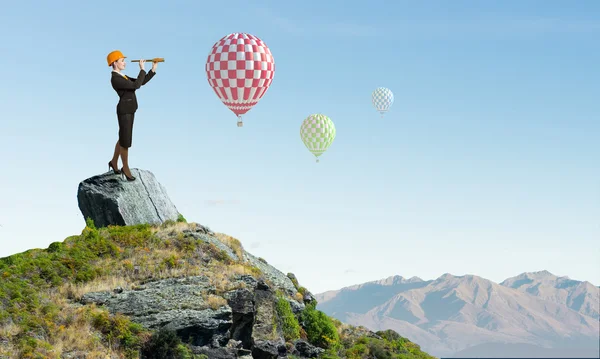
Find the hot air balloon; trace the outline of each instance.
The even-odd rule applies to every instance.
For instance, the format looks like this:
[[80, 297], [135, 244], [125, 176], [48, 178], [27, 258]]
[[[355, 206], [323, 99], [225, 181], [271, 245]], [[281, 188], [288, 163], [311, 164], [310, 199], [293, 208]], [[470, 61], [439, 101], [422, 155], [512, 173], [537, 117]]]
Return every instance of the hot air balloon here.
[[336, 134], [336, 129], [331, 119], [325, 115], [319, 114], [312, 114], [303, 121], [300, 131], [301, 138], [307, 148], [316, 158], [316, 162], [319, 162], [319, 156], [323, 154], [329, 147], [335, 138]]
[[372, 102], [377, 111], [381, 113], [381, 118], [389, 110], [392, 105], [394, 100], [394, 96], [392, 92], [388, 88], [378, 87], [372, 94]]
[[206, 61], [206, 71], [208, 82], [218, 97], [238, 118], [238, 128], [243, 126], [241, 117], [253, 107], [264, 95], [272, 82], [275, 71], [275, 64], [270, 49], [258, 37], [244, 33], [232, 33], [218, 40], [213, 46]]

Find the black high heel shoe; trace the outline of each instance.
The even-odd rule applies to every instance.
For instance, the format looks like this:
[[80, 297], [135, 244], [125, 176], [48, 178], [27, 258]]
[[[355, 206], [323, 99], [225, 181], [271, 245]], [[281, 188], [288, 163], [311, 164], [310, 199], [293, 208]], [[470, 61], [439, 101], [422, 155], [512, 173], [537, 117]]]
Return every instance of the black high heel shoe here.
[[112, 168], [114, 174], [121, 174], [121, 170], [120, 172], [119, 170], [114, 168], [111, 161], [109, 161], [108, 164], [108, 170], [109, 172]]
[[128, 181], [133, 181], [137, 179], [134, 176], [130, 177], [127, 176], [124, 171], [122, 167], [120, 171], [120, 172], [122, 175], [123, 178], [124, 176], [127, 180]]

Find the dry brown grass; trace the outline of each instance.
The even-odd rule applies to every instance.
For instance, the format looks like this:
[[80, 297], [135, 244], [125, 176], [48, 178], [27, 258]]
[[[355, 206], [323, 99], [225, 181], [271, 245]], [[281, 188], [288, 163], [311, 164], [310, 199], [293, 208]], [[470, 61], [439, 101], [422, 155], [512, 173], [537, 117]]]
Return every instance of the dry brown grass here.
[[91, 282], [80, 284], [75, 284], [70, 282], [58, 288], [58, 294], [60, 294], [61, 298], [66, 298], [74, 300], [80, 300], [84, 293], [104, 291], [111, 291], [117, 287], [121, 287], [124, 289], [131, 289], [131, 283], [125, 278], [113, 275], [107, 277], [99, 278]]
[[0, 342], [4, 339], [9, 340], [8, 344], [4, 344], [0, 346], [0, 357], [12, 355], [16, 353], [17, 349], [10, 343], [10, 339], [18, 334], [20, 330], [17, 325], [11, 323], [6, 325], [0, 326]]
[[243, 261], [243, 251], [244, 253], [243, 247], [240, 241], [237, 239], [228, 235], [221, 233], [216, 233], [215, 236], [218, 240], [227, 245], [236, 255], [240, 261]]
[[[52, 334], [49, 344], [52, 345], [52, 349], [47, 351], [40, 348], [37, 353], [45, 358], [53, 359], [57, 359], [61, 358], [63, 353], [73, 351], [78, 351], [86, 354], [86, 358], [111, 358], [110, 354], [111, 350], [103, 345], [94, 334], [99, 334], [92, 327], [88, 314], [91, 310], [95, 310], [95, 306], [83, 307], [76, 308], [68, 304], [63, 291], [56, 291], [52, 293], [48, 292], [47, 297], [62, 309], [61, 310], [55, 323], [49, 323]], [[20, 358], [24, 356], [10, 341], [12, 339], [21, 334], [21, 330], [16, 324], [9, 324], [0, 327], [0, 338], [4, 338], [9, 340], [9, 344], [0, 346], [0, 357], [13, 358]]]
[[215, 262], [207, 268], [205, 273], [209, 279], [211, 284], [214, 285], [216, 290], [219, 294], [236, 289], [243, 288], [247, 286], [244, 282], [235, 280], [239, 275], [251, 275], [257, 277], [260, 275], [256, 268], [246, 265], [237, 263], [227, 265], [219, 262]]
[[231, 271], [229, 266], [218, 263], [213, 264], [207, 272], [210, 282], [215, 288], [217, 294], [221, 294], [228, 291], [237, 288], [231, 278], [236, 274]]
[[295, 297], [296, 301], [300, 302], [301, 303], [303, 302], [304, 298], [304, 297], [300, 292], [296, 292]]
[[237, 263], [239, 264], [233, 264], [226, 267], [225, 270], [229, 276], [244, 275], [257, 275], [259, 274], [256, 270], [251, 267], [247, 265], [241, 264]]
[[208, 307], [214, 310], [218, 309], [222, 306], [226, 306], [228, 303], [226, 299], [220, 296], [209, 294], [206, 300]]
[[9, 323], [11, 324], [7, 324], [0, 326], [0, 338], [7, 338], [17, 334], [18, 330], [19, 332], [19, 327], [13, 323]]
[[181, 232], [186, 229], [195, 229], [196, 225], [195, 223], [175, 222], [177, 223], [172, 223], [168, 225], [162, 226], [153, 226], [152, 229], [153, 232], [158, 234], [161, 233], [166, 234], [167, 232], [169, 236], [177, 235], [176, 234], [180, 232]]
[[[53, 335], [49, 343], [53, 346], [53, 353], [47, 353], [47, 358], [60, 358], [64, 352], [78, 351], [86, 354], [86, 358], [98, 358], [98, 359], [122, 357], [119, 352], [107, 347], [99, 339], [100, 333], [92, 327], [90, 314], [97, 310], [96, 304], [92, 304], [88, 306], [80, 307], [75, 307], [69, 304], [64, 295], [66, 289], [48, 294], [49, 299], [61, 308], [59, 315], [55, 323], [53, 323]], [[111, 282], [98, 282], [98, 289], [104, 284]], [[83, 288], [78, 288], [74, 290], [80, 290]]]
[[155, 249], [134, 252], [130, 258], [117, 264], [113, 272], [115, 276], [126, 278], [130, 281], [135, 281], [150, 277], [158, 279], [205, 274], [206, 269], [192, 253], [182, 253], [174, 248], [153, 248]]

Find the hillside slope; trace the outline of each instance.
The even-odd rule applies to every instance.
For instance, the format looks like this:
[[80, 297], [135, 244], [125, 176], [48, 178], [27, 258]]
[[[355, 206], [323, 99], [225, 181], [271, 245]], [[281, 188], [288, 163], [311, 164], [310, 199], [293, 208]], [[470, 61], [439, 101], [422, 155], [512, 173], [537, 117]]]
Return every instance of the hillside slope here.
[[242, 358], [366, 358], [375, 355], [379, 358], [432, 358], [416, 345], [392, 331], [373, 332], [361, 327], [350, 326], [333, 319], [316, 309], [316, 300], [309, 291], [299, 285], [293, 273], [284, 274], [264, 261], [245, 251], [238, 239], [222, 234], [215, 234], [207, 228], [181, 219], [179, 223], [168, 221], [160, 225], [109, 226], [97, 229], [89, 218], [81, 235], [72, 236], [61, 242], [54, 242], [46, 249], [34, 249], [0, 259], [0, 358], [213, 358], [217, 359]]

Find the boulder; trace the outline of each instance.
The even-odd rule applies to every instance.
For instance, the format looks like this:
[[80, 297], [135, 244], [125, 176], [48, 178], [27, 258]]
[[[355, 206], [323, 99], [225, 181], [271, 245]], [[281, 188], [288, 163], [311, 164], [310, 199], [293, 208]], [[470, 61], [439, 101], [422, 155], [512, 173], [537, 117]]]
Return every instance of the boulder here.
[[316, 358], [320, 355], [326, 351], [321, 348], [315, 346], [302, 339], [299, 339], [294, 342], [294, 347], [293, 354], [299, 356], [307, 358]]
[[278, 319], [275, 295], [272, 289], [263, 281], [259, 281], [254, 292], [254, 304], [255, 308], [254, 319], [251, 336], [252, 348], [252, 357], [256, 359], [275, 359], [286, 354], [285, 342], [281, 326], [277, 325]]
[[97, 227], [104, 227], [111, 225], [159, 224], [169, 220], [177, 221], [179, 212], [168, 196], [166, 190], [157, 180], [152, 172], [145, 170], [134, 168], [130, 171], [137, 180], [129, 182], [111, 171], [104, 174], [93, 176], [79, 183], [77, 196], [78, 204], [84, 219], [91, 218]]

